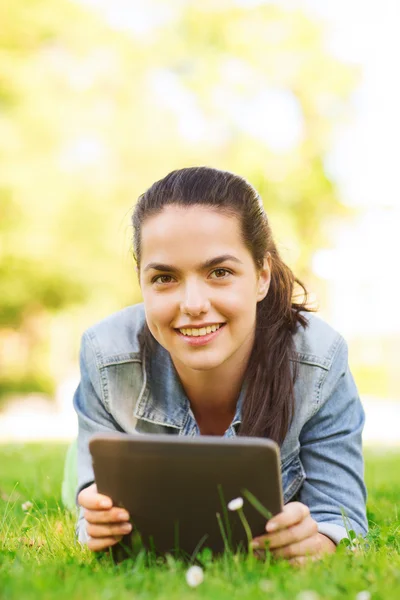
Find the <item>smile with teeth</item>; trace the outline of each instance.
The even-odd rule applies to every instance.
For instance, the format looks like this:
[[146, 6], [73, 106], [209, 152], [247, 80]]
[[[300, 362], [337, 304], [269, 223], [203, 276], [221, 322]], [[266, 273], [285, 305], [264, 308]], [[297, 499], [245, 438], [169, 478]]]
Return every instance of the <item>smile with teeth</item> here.
[[195, 328], [189, 328], [179, 329], [179, 330], [183, 335], [190, 336], [196, 336], [194, 337], [203, 336], [212, 333], [219, 329], [223, 324], [221, 323], [222, 324], [217, 324], [201, 328], [193, 329]]

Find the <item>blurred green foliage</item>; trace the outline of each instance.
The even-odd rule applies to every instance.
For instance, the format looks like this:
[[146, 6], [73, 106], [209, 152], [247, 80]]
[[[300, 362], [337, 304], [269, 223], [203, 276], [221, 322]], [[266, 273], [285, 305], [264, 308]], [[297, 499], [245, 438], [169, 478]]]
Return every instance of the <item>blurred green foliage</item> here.
[[24, 372], [9, 376], [0, 376], [0, 402], [3, 401], [12, 395], [20, 395], [36, 393], [45, 394], [51, 396], [56, 392], [55, 381], [50, 376], [35, 372], [32, 373], [24, 371]]
[[[345, 213], [323, 166], [334, 126], [347, 115], [349, 97], [358, 73], [328, 53], [324, 28], [297, 10], [286, 10], [270, 4], [246, 7], [227, 2], [160, 2], [138, 3], [130, 10], [149, 11], [155, 23], [144, 32], [112, 27], [102, 12], [65, 0], [15, 0], [11, 3], [0, 0], [0, 341], [12, 331], [29, 337], [29, 357], [42, 364], [54, 349], [54, 342], [43, 343], [47, 320], [32, 334], [33, 315], [61, 315], [79, 306], [81, 323], [141, 299], [130, 253], [129, 215], [139, 193], [173, 169], [202, 163], [236, 172], [248, 178], [261, 193], [275, 233], [297, 274], [306, 279], [313, 250], [329, 243], [328, 225]], [[269, 118], [268, 94], [271, 90], [285, 95], [298, 109], [301, 135], [290, 147], [277, 149], [245, 124], [257, 98], [266, 99], [259, 122]], [[29, 370], [22, 361], [12, 390]], [[0, 350], [0, 369], [8, 369], [10, 357]]]

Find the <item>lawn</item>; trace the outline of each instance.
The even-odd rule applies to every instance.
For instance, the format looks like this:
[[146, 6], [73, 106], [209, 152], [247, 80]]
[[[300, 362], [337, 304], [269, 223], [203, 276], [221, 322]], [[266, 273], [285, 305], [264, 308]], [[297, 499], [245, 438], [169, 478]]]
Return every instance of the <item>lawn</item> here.
[[[184, 579], [187, 566], [171, 558], [161, 563], [149, 565], [141, 554], [135, 563], [130, 560], [114, 566], [107, 554], [95, 555], [75, 542], [75, 515], [61, 508], [60, 490], [66, 446], [61, 444], [16, 444], [0, 446], [0, 600], [58, 599], [98, 600], [145, 598], [159, 600], [175, 598], [202, 598], [223, 600], [272, 598], [278, 600], [320, 600], [333, 598], [359, 600], [400, 600], [400, 452], [366, 452], [366, 479], [369, 492], [368, 509], [370, 528], [368, 547], [354, 553], [341, 546], [336, 554], [302, 568], [293, 567], [282, 561], [273, 563], [234, 558], [205, 561], [204, 582], [196, 588], [190, 588]], [[30, 501], [33, 507], [24, 512], [21, 504]]]

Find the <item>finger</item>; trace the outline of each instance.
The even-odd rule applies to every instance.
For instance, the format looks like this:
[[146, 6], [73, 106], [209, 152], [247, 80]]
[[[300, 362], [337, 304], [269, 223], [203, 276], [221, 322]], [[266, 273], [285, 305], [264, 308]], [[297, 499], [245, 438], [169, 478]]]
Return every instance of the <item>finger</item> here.
[[272, 532], [297, 524], [306, 518], [310, 513], [309, 508], [301, 502], [290, 502], [284, 506], [283, 511], [270, 519], [267, 523], [266, 528], [267, 532]]
[[266, 556], [266, 554], [265, 550], [258, 549], [254, 549], [253, 551], [253, 555], [254, 555], [256, 559], [261, 560], [265, 560]]
[[90, 510], [94, 510], [109, 509], [112, 507], [112, 500], [108, 496], [101, 494], [95, 493], [92, 489], [86, 488], [80, 492], [78, 496], [78, 503], [85, 508]]
[[111, 523], [116, 522], [129, 521], [130, 517], [129, 513], [124, 509], [117, 507], [113, 507], [112, 509], [103, 511], [99, 511], [84, 510], [84, 517], [88, 522], [93, 523]]
[[303, 566], [308, 562], [309, 558], [310, 557], [303, 556], [299, 556], [294, 558], [288, 559], [288, 562], [293, 565], [298, 567]]
[[296, 542], [298, 542], [315, 534], [318, 532], [318, 524], [309, 516], [303, 521], [295, 525], [277, 531], [277, 532], [268, 534], [254, 538], [252, 546], [257, 547], [257, 542], [262, 548], [266, 545], [271, 549], [281, 547]]
[[267, 537], [268, 536], [260, 536], [255, 538], [250, 542], [250, 544], [251, 548], [255, 551], [259, 551], [257, 550], [263, 551], [268, 550], [269, 546], [269, 541]]
[[125, 522], [127, 523], [115, 524], [111, 524], [99, 525], [95, 524], [87, 523], [86, 528], [88, 535], [93, 538], [101, 538], [119, 535], [126, 535], [132, 531], [132, 524]]
[[99, 551], [107, 549], [107, 548], [116, 544], [122, 540], [122, 536], [115, 537], [97, 539], [93, 538], [88, 540], [87, 545], [90, 550], [95, 551]]
[[266, 539], [269, 543], [269, 548], [273, 549], [289, 545], [295, 543], [312, 536], [318, 533], [318, 526], [315, 520], [310, 515], [299, 523], [280, 530], [274, 533], [267, 534]]
[[272, 554], [276, 557], [287, 558], [294, 558], [298, 556], [311, 556], [319, 554], [321, 546], [319, 539], [318, 534], [313, 536], [283, 547], [278, 548], [271, 550]]
[[321, 558], [322, 557], [313, 555], [314, 556], [298, 556], [287, 560], [289, 563], [295, 566], [302, 566], [310, 562], [313, 562], [321, 560]]

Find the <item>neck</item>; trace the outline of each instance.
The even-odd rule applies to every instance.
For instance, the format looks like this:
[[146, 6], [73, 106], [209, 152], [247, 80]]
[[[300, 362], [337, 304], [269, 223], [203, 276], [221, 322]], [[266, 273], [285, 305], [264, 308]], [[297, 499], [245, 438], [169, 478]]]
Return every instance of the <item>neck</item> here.
[[185, 381], [185, 379], [181, 379], [181, 383], [189, 400], [194, 413], [203, 414], [212, 412], [215, 413], [234, 413], [243, 381], [243, 374], [237, 373], [234, 378], [220, 377], [215, 380], [211, 378], [204, 380], [204, 378], [196, 378], [196, 380]]
[[237, 402], [243, 382], [252, 347], [250, 343], [248, 348], [244, 344], [236, 355], [232, 356], [216, 368], [207, 370], [196, 370], [188, 368], [183, 364], [174, 360], [173, 362], [183, 388], [188, 398], [195, 417], [203, 417], [234, 416]]
[[182, 385], [189, 400], [193, 414], [202, 435], [214, 435], [223, 436], [231, 423], [235, 415], [237, 402], [240, 392], [243, 380], [244, 371], [236, 373], [234, 379], [227, 377], [221, 376], [216, 379], [213, 377], [205, 379], [205, 377], [193, 379], [187, 382], [181, 380]]

